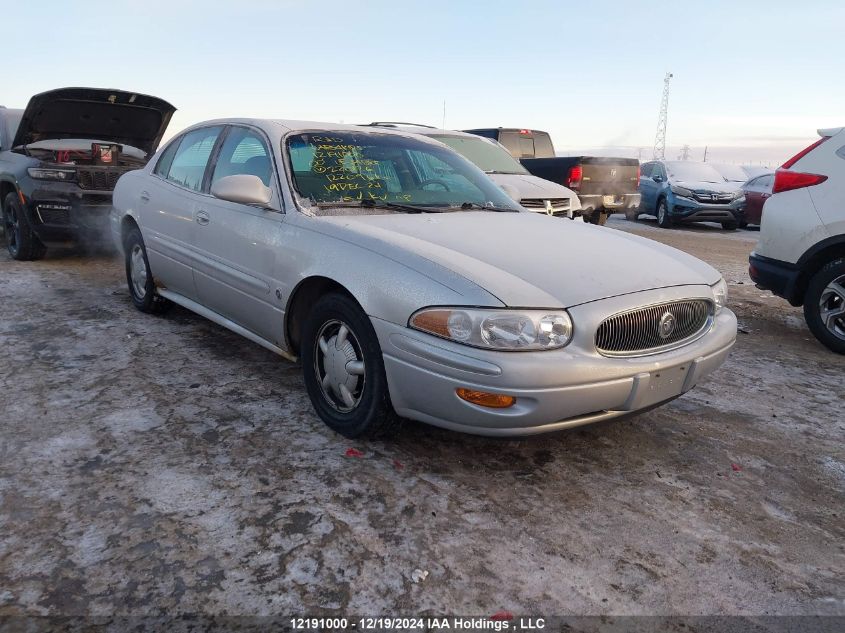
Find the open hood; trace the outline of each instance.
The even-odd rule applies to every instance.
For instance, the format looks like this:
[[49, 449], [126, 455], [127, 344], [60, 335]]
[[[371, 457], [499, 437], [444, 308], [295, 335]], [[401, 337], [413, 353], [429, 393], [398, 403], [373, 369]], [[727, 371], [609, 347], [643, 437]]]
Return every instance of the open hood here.
[[44, 140], [67, 139], [91, 139], [129, 145], [143, 150], [148, 156], [155, 151], [175, 110], [173, 106], [159, 98], [124, 91], [92, 88], [61, 88], [36, 95], [31, 98], [24, 112], [12, 146], [17, 147]]

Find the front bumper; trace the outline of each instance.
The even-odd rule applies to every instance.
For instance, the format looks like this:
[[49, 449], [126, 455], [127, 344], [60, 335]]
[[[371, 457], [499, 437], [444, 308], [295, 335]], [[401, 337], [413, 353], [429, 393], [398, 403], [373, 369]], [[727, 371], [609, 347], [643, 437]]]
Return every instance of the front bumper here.
[[685, 198], [678, 196], [673, 196], [670, 202], [670, 214], [673, 220], [682, 222], [686, 221], [693, 222], [705, 221], [714, 222], [740, 222], [743, 216], [741, 208], [743, 203], [741, 198], [728, 204], [706, 204], [690, 198]]
[[32, 228], [40, 240], [47, 245], [81, 241], [94, 242], [109, 240], [109, 220], [112, 203], [112, 194], [108, 191], [84, 191], [73, 185], [63, 183], [38, 186], [26, 199], [26, 209]]
[[799, 306], [803, 304], [803, 296], [799, 288], [799, 282], [801, 271], [797, 265], [765, 257], [752, 253], [749, 257], [749, 275], [757, 286], [785, 299], [793, 306]]
[[[570, 308], [575, 328], [574, 340], [562, 350], [538, 352], [496, 352], [466, 347], [378, 319], [372, 319], [381, 344], [391, 398], [395, 409], [402, 416], [454, 430], [489, 436], [527, 436], [620, 417], [647, 409], [681, 395], [722, 364], [734, 343], [736, 336], [736, 316], [726, 308], [717, 316], [709, 332], [690, 344], [668, 352], [641, 357], [611, 358], [598, 354], [592, 340], [596, 328], [585, 324], [599, 323], [603, 317], [633, 306], [630, 295]], [[454, 392], [459, 387], [516, 396], [516, 404], [506, 409], [489, 409], [465, 402]], [[638, 306], [676, 299], [704, 296], [706, 286], [690, 286], [636, 294]]]

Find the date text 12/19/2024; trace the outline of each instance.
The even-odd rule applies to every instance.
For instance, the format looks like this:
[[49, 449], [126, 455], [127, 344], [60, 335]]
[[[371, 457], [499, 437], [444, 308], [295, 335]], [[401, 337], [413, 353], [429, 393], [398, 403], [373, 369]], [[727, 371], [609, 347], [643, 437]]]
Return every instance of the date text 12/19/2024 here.
[[488, 617], [364, 617], [354, 618], [332, 617], [326, 618], [304, 617], [291, 618], [290, 623], [294, 631], [348, 631], [352, 630], [369, 631], [404, 631], [409, 632], [438, 630], [461, 631], [465, 633], [476, 631], [537, 631], [545, 629], [545, 618], [531, 617], [515, 617], [509, 613], [504, 612]]

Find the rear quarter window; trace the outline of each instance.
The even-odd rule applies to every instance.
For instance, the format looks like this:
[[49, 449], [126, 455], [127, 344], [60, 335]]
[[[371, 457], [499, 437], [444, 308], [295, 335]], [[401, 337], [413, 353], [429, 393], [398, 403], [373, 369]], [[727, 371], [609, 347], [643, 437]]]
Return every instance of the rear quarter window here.
[[555, 156], [552, 142], [549, 134], [544, 132], [534, 132], [534, 156], [538, 158], [551, 158]]
[[178, 149], [173, 156], [167, 175], [168, 180], [192, 190], [201, 191], [204, 176], [208, 161], [222, 127], [210, 127], [194, 130], [184, 135]]
[[154, 170], [155, 174], [165, 178], [169, 170], [175, 154], [182, 140], [180, 136], [170, 143], [160, 156]]

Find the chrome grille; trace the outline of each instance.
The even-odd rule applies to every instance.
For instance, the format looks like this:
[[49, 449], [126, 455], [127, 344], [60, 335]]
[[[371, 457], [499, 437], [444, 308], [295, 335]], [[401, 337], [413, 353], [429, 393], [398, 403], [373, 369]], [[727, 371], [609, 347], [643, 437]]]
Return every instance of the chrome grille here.
[[701, 203], [710, 204], [728, 204], [733, 200], [734, 195], [730, 193], [706, 192], [696, 191], [694, 192], [694, 198]]
[[549, 202], [551, 207], [551, 215], [567, 214], [570, 208], [570, 198], [565, 198], [561, 199], [521, 199], [519, 204], [528, 209], [541, 211], [550, 213], [546, 203]]
[[[712, 322], [714, 309], [712, 301], [701, 299], [687, 300], [663, 303], [619, 313], [605, 319], [598, 327], [595, 338], [596, 348], [602, 354], [608, 356], [631, 356], [651, 354], [682, 346], [697, 338], [707, 330]], [[666, 321], [671, 321], [675, 327], [668, 327]], [[664, 323], [663, 330], [660, 322]]]

